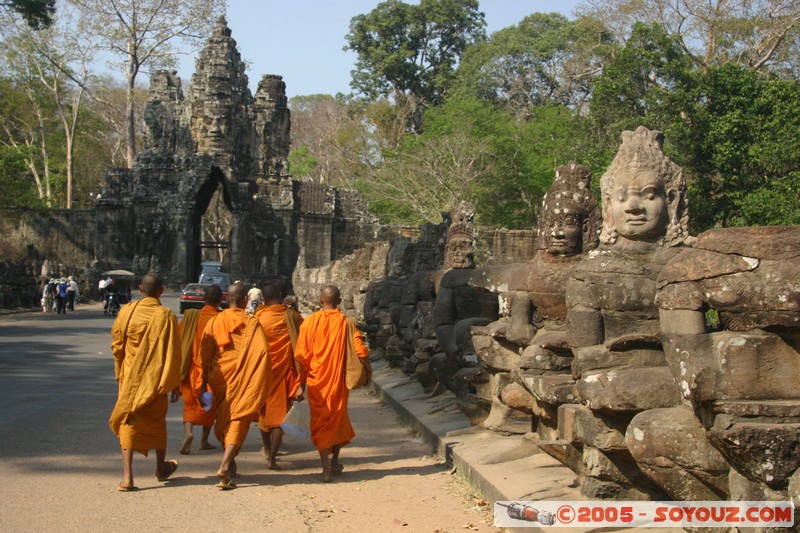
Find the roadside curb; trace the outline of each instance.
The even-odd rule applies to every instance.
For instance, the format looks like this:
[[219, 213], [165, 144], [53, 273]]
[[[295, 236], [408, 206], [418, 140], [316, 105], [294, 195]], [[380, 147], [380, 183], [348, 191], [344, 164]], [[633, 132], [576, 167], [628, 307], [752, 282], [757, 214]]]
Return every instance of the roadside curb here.
[[[455, 396], [449, 392], [429, 399], [419, 383], [381, 360], [373, 363], [374, 372], [371, 386], [377, 397], [393, 409], [402, 420], [419, 433], [423, 441], [431, 445], [436, 454], [445, 459], [466, 482], [492, 505], [494, 501], [546, 500], [573, 501], [587, 500], [574, 485], [575, 473], [545, 453], [531, 453], [531, 444], [524, 441], [521, 435], [512, 436], [500, 435], [479, 426], [471, 426], [469, 421], [455, 406]], [[534, 526], [518, 530], [528, 532], [545, 530]]]

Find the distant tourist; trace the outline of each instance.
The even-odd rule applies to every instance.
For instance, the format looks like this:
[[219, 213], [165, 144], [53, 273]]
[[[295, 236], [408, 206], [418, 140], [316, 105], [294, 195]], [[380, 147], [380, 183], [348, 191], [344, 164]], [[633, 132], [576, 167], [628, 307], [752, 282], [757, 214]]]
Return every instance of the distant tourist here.
[[78, 285], [73, 276], [68, 276], [67, 301], [67, 306], [70, 311], [74, 311], [75, 304], [79, 296]]
[[52, 313], [55, 307], [56, 279], [49, 279], [44, 285], [41, 302], [43, 308], [43, 312], [48, 313]]
[[65, 278], [59, 279], [57, 284], [55, 297], [56, 303], [56, 309], [58, 314], [66, 314], [67, 310], [68, 292], [69, 283]]
[[247, 293], [248, 301], [248, 305], [247, 310], [248, 314], [253, 315], [256, 310], [263, 302], [263, 295], [262, 291], [258, 287], [254, 285]]

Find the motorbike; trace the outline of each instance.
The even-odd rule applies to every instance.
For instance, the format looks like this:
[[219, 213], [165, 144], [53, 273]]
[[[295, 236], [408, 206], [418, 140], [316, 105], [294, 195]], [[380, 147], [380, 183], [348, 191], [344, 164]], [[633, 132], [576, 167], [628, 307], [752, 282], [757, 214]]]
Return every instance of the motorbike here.
[[104, 315], [111, 317], [116, 317], [118, 313], [121, 306], [127, 303], [127, 299], [124, 295], [116, 293], [107, 293], [104, 298]]

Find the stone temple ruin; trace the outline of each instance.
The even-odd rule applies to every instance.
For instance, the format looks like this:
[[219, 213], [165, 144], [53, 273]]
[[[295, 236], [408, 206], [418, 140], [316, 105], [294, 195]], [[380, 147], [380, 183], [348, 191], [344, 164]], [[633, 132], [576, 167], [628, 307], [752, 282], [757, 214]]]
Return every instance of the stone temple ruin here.
[[[180, 79], [173, 72], [161, 71], [153, 75], [144, 117], [147, 128], [144, 150], [138, 155], [133, 168], [110, 171], [96, 207], [96, 256], [105, 260], [109, 267], [126, 268], [135, 272], [160, 271], [173, 284], [197, 280], [203, 247], [227, 247], [225, 269], [235, 277], [257, 282], [276, 277], [290, 278], [295, 265], [320, 266], [376, 239], [377, 221], [368, 214], [366, 202], [355, 192], [290, 179], [287, 160], [290, 143], [290, 116], [282, 77], [274, 75], [263, 76], [253, 97], [250, 91], [244, 65], [225, 20], [221, 18], [196, 63], [196, 71], [184, 96]], [[201, 220], [215, 191], [219, 188], [232, 218], [230, 237], [213, 243], [203, 239], [200, 233]]]
[[[203, 247], [199, 223], [215, 191], [220, 187], [233, 221], [228, 245], [230, 273], [257, 283], [275, 277], [291, 278], [301, 307], [314, 308], [322, 284], [335, 283], [342, 288], [343, 310], [359, 318], [373, 353], [399, 368], [432, 396], [444, 394], [477, 426], [506, 435], [524, 435], [533, 453], [546, 453], [571, 469], [586, 497], [638, 500], [800, 500], [800, 250], [800, 227], [725, 228], [689, 236], [689, 214], [683, 170], [662, 153], [662, 133], [641, 128], [623, 133], [620, 150], [601, 180], [602, 210], [589, 191], [592, 172], [575, 161], [560, 167], [544, 202], [537, 231], [509, 231], [475, 227], [469, 207], [461, 204], [440, 224], [426, 224], [413, 236], [378, 226], [357, 193], [291, 180], [287, 164], [290, 120], [282, 78], [264, 75], [253, 97], [230, 30], [222, 19], [201, 55], [186, 95], [173, 72], [154, 74], [146, 111], [147, 142], [133, 169], [111, 171], [94, 210], [58, 215], [49, 226], [40, 220], [17, 233], [44, 235], [59, 229], [60, 253], [110, 268], [163, 272], [173, 285], [196, 279]], [[25, 237], [38, 245], [48, 239]]]
[[[295, 285], [311, 286], [335, 280], [347, 271], [350, 291], [365, 293], [350, 311], [361, 316], [373, 350], [416, 381], [433, 396], [448, 388], [452, 400], [473, 424], [498, 433], [524, 435], [532, 453], [547, 453], [574, 471], [580, 491], [589, 498], [631, 500], [791, 500], [800, 504], [800, 268], [800, 227], [718, 228], [693, 237], [688, 234], [689, 212], [683, 171], [662, 153], [662, 133], [641, 128], [623, 133], [621, 149], [601, 180], [602, 212], [589, 192], [590, 170], [574, 162], [560, 168], [544, 202], [538, 233], [538, 250], [526, 261], [473, 267], [468, 261], [404, 270], [380, 279], [346, 259], [324, 269], [297, 270]], [[470, 227], [449, 232], [466, 259], [465, 244], [477, 242]], [[387, 250], [372, 249], [370, 266], [380, 254], [389, 263], [396, 245], [408, 246], [397, 239]], [[470, 219], [459, 205], [452, 217], [453, 223]], [[407, 258], [407, 265], [429, 263]]]

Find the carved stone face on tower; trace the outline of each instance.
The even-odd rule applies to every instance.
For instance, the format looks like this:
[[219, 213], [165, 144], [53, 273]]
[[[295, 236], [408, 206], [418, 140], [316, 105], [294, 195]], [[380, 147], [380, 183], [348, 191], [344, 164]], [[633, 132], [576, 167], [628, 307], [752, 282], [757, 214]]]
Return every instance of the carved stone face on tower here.
[[226, 107], [220, 102], [206, 102], [203, 116], [198, 118], [198, 152], [222, 152], [232, 149], [232, 137], [230, 134], [230, 119]]

